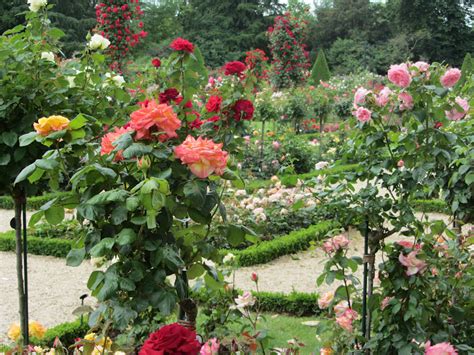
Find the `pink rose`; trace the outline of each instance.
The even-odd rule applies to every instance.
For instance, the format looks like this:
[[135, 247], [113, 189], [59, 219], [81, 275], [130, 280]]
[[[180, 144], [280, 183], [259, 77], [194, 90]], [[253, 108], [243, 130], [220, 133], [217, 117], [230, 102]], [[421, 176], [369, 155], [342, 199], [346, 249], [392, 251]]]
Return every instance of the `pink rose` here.
[[409, 72], [407, 65], [404, 63], [403, 64], [397, 65], [392, 65], [389, 70], [388, 73], [388, 79], [393, 83], [398, 86], [402, 88], [405, 88], [409, 86], [412, 80], [412, 78]]
[[323, 244], [323, 250], [328, 254], [332, 253], [334, 250], [334, 249], [333, 245], [331, 241], [325, 241]]
[[342, 249], [346, 249], [347, 248], [349, 244], [349, 240], [345, 235], [341, 234], [334, 237], [331, 240], [336, 250]]
[[444, 75], [440, 78], [440, 81], [443, 86], [443, 87], [448, 88], [452, 87], [458, 82], [461, 77], [461, 72], [459, 69], [455, 68], [451, 68], [446, 71]]
[[411, 249], [415, 249], [417, 250], [421, 248], [421, 246], [420, 244], [416, 244], [407, 240], [403, 240], [395, 242], [405, 248]]
[[358, 313], [354, 310], [349, 308], [349, 309], [344, 310], [346, 311], [341, 315], [336, 317], [336, 323], [344, 329], [349, 332], [353, 332], [353, 321], [358, 318]]
[[252, 272], [251, 275], [251, 280], [254, 282], [258, 282], [258, 276], [256, 272]]
[[[428, 71], [430, 67], [430, 64], [427, 63], [422, 61], [419, 61], [415, 63], [412, 65], [418, 69], [418, 73], [425, 73], [427, 77], [429, 77], [429, 73]], [[412, 71], [412, 75], [416, 75], [417, 73]]]
[[369, 110], [363, 107], [358, 107], [358, 108], [355, 113], [356, 118], [361, 122], [368, 122], [370, 119], [371, 121], [371, 116], [372, 112]]
[[390, 99], [390, 95], [392, 94], [392, 90], [390, 88], [386, 87], [384, 87], [377, 96], [375, 100], [376, 104], [380, 107], [382, 107], [386, 106]]
[[336, 315], [337, 316], [341, 316], [349, 307], [348, 301], [342, 301], [340, 302], [334, 306], [334, 311]]
[[397, 164], [398, 167], [400, 168], [404, 167], [404, 161], [403, 160], [399, 160]]
[[361, 104], [365, 103], [366, 97], [370, 92], [370, 91], [362, 87], [359, 87], [355, 93], [354, 96], [354, 103], [353, 101], [354, 108], [358, 108], [360, 104]]
[[398, 97], [400, 101], [400, 109], [401, 111], [408, 110], [412, 109], [414, 105], [413, 100], [413, 98], [409, 93], [405, 92], [401, 92]]
[[458, 353], [456, 350], [450, 343], [446, 342], [441, 343], [431, 346], [431, 343], [428, 341], [425, 345], [425, 355], [457, 355]]
[[330, 291], [325, 293], [318, 298], [318, 305], [320, 309], [324, 309], [328, 308], [330, 304], [334, 298], [334, 293]]
[[274, 150], [278, 150], [280, 147], [280, 143], [277, 141], [273, 141], [272, 146]]
[[400, 252], [399, 259], [400, 263], [404, 266], [407, 267], [406, 275], [409, 276], [415, 275], [415, 274], [423, 272], [427, 266], [426, 262], [422, 260], [416, 258], [418, 251], [412, 251], [406, 256], [405, 256], [401, 253]]
[[245, 142], [247, 145], [250, 144], [250, 138], [251, 140], [250, 136], [247, 135], [243, 137]]
[[387, 307], [389, 303], [393, 298], [394, 297], [385, 297], [382, 301], [380, 306], [381, 310], [383, 310]]
[[455, 102], [456, 104], [460, 106], [463, 110], [464, 111], [460, 112], [455, 107], [450, 111], [445, 111], [445, 113], [448, 119], [453, 121], [457, 121], [465, 117], [468, 112], [470, 107], [468, 101], [460, 97], [456, 97]]
[[213, 338], [209, 340], [201, 347], [200, 354], [201, 355], [216, 355], [218, 354], [220, 345], [218, 340], [215, 338]]

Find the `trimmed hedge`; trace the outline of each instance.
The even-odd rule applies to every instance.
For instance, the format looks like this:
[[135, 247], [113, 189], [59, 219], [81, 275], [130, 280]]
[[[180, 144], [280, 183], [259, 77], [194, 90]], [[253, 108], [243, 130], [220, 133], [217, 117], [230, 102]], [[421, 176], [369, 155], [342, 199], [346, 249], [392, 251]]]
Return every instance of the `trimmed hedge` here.
[[[279, 176], [282, 184], [288, 187], [293, 187], [297, 185], [298, 180], [308, 180], [312, 178], [316, 177], [320, 175], [330, 175], [339, 173], [347, 171], [356, 171], [359, 166], [358, 164], [348, 164], [335, 167], [325, 169], [317, 170], [308, 173], [302, 174], [297, 174], [285, 175]], [[270, 186], [272, 184], [271, 180], [255, 180], [248, 183], [245, 187], [247, 191], [252, 191]]]
[[411, 201], [411, 204], [416, 211], [428, 213], [433, 213], [431, 212], [440, 213], [450, 214], [452, 213], [449, 207], [445, 201], [437, 199], [429, 200], [423, 200], [419, 199], [421, 200], [415, 200]]
[[63, 346], [67, 347], [74, 344], [76, 338], [82, 338], [88, 333], [89, 328], [86, 316], [82, 325], [79, 318], [76, 321], [63, 323], [48, 329], [42, 339], [32, 339], [31, 342], [36, 345], [44, 347], [51, 347], [58, 336]]
[[[63, 196], [68, 194], [68, 192], [60, 192], [56, 193], [51, 193], [39, 196], [33, 196], [27, 198], [27, 210], [38, 210], [43, 205], [52, 199], [59, 196]], [[13, 200], [11, 196], [0, 196], [0, 209], [14, 209], [14, 204]]]
[[304, 229], [298, 230], [272, 240], [253, 245], [243, 250], [221, 250], [221, 254], [233, 253], [236, 257], [236, 261], [239, 266], [249, 266], [257, 264], [264, 264], [281, 256], [295, 253], [309, 248], [312, 242], [322, 239], [330, 230], [338, 227], [338, 223], [331, 221], [325, 221]]
[[[73, 241], [71, 240], [55, 238], [44, 238], [32, 237], [28, 236], [28, 251], [30, 254], [41, 255], [45, 255], [59, 257], [66, 257], [68, 253], [72, 247]], [[0, 233], [0, 251], [15, 251], [16, 241], [14, 232]]]
[[299, 317], [316, 315], [321, 313], [321, 310], [317, 304], [318, 294], [312, 293], [307, 293], [293, 292], [289, 294], [266, 292], [253, 292], [253, 295], [257, 298], [260, 311], [271, 313], [285, 314], [297, 316]]

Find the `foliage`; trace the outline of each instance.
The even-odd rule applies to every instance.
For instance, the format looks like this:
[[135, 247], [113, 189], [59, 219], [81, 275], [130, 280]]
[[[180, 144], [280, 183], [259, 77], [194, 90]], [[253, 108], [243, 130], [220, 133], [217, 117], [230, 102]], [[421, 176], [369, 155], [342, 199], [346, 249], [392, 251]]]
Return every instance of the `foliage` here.
[[[45, 255], [57, 257], [66, 257], [74, 245], [72, 241], [67, 239], [38, 237], [28, 236], [28, 252], [35, 255]], [[16, 242], [15, 237], [13, 232], [9, 232], [0, 234], [0, 251], [15, 251], [16, 246]]]
[[285, 236], [269, 241], [264, 241], [256, 245], [251, 246], [243, 250], [232, 250], [228, 251], [237, 256], [237, 262], [239, 266], [249, 266], [257, 264], [264, 264], [281, 256], [296, 253], [296, 252], [308, 249], [314, 242], [322, 239], [333, 229], [337, 228], [337, 223], [327, 221], [308, 227], [308, 228], [292, 232]]
[[330, 78], [330, 73], [325, 54], [323, 49], [321, 49], [318, 54], [317, 58], [312, 70], [311, 74], [311, 78], [312, 82], [316, 85], [320, 85], [320, 81], [324, 81], [327, 82]]
[[[27, 210], [38, 210], [43, 205], [55, 197], [59, 195], [68, 194], [67, 193], [60, 192], [62, 193], [51, 193], [38, 196], [27, 197]], [[14, 202], [11, 196], [0, 196], [0, 209], [14, 209]]]
[[77, 319], [76, 321], [63, 323], [53, 327], [49, 328], [42, 339], [31, 339], [31, 343], [38, 346], [47, 347], [51, 347], [58, 337], [63, 344], [63, 345], [68, 346], [72, 345], [76, 343], [76, 339], [82, 337], [89, 331], [89, 327], [85, 318], [81, 325], [81, 320]]
[[283, 15], [275, 18], [273, 27], [269, 27], [268, 34], [272, 59], [272, 66], [271, 79], [273, 86], [279, 89], [294, 86], [302, 81], [306, 76], [305, 72], [309, 66], [308, 55], [303, 44], [303, 40], [305, 33], [305, 20], [301, 21], [290, 13], [288, 12]]

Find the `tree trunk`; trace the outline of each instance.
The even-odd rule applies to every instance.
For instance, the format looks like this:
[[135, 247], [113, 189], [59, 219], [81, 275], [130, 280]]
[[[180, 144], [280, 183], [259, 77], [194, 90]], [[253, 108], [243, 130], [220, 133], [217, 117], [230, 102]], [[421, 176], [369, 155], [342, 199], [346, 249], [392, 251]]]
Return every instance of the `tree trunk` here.
[[22, 259], [23, 253], [22, 230], [22, 223], [21, 218], [22, 206], [24, 202], [24, 195], [20, 190], [15, 190], [14, 193], [15, 223], [16, 249], [16, 266], [18, 287], [19, 305], [20, 327], [21, 327], [22, 341], [24, 345], [27, 335], [28, 330], [28, 326], [25, 321], [25, 295], [23, 273], [23, 263]]

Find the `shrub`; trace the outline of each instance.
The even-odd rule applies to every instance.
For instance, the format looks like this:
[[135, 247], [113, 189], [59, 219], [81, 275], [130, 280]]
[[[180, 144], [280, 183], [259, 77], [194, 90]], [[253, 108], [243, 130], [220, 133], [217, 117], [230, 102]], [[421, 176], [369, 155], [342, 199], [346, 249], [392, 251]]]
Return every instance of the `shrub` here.
[[[28, 237], [28, 251], [30, 254], [41, 255], [45, 255], [59, 257], [65, 257], [71, 249], [74, 241], [64, 239], [60, 239], [56, 238], [52, 239], [48, 238]], [[15, 251], [16, 242], [14, 232], [7, 232], [0, 235], [0, 251]]]
[[87, 333], [89, 329], [87, 319], [84, 319], [82, 325], [80, 319], [75, 320], [77, 321], [63, 323], [48, 329], [42, 339], [31, 339], [31, 343], [39, 346], [46, 347], [51, 347], [58, 336], [63, 345], [67, 347], [75, 343], [75, 339], [84, 337]]
[[315, 85], [319, 85], [321, 80], [327, 82], [330, 78], [330, 73], [328, 65], [326, 59], [325, 54], [323, 49], [321, 49], [318, 55], [312, 70], [311, 74], [311, 78], [314, 84]]

